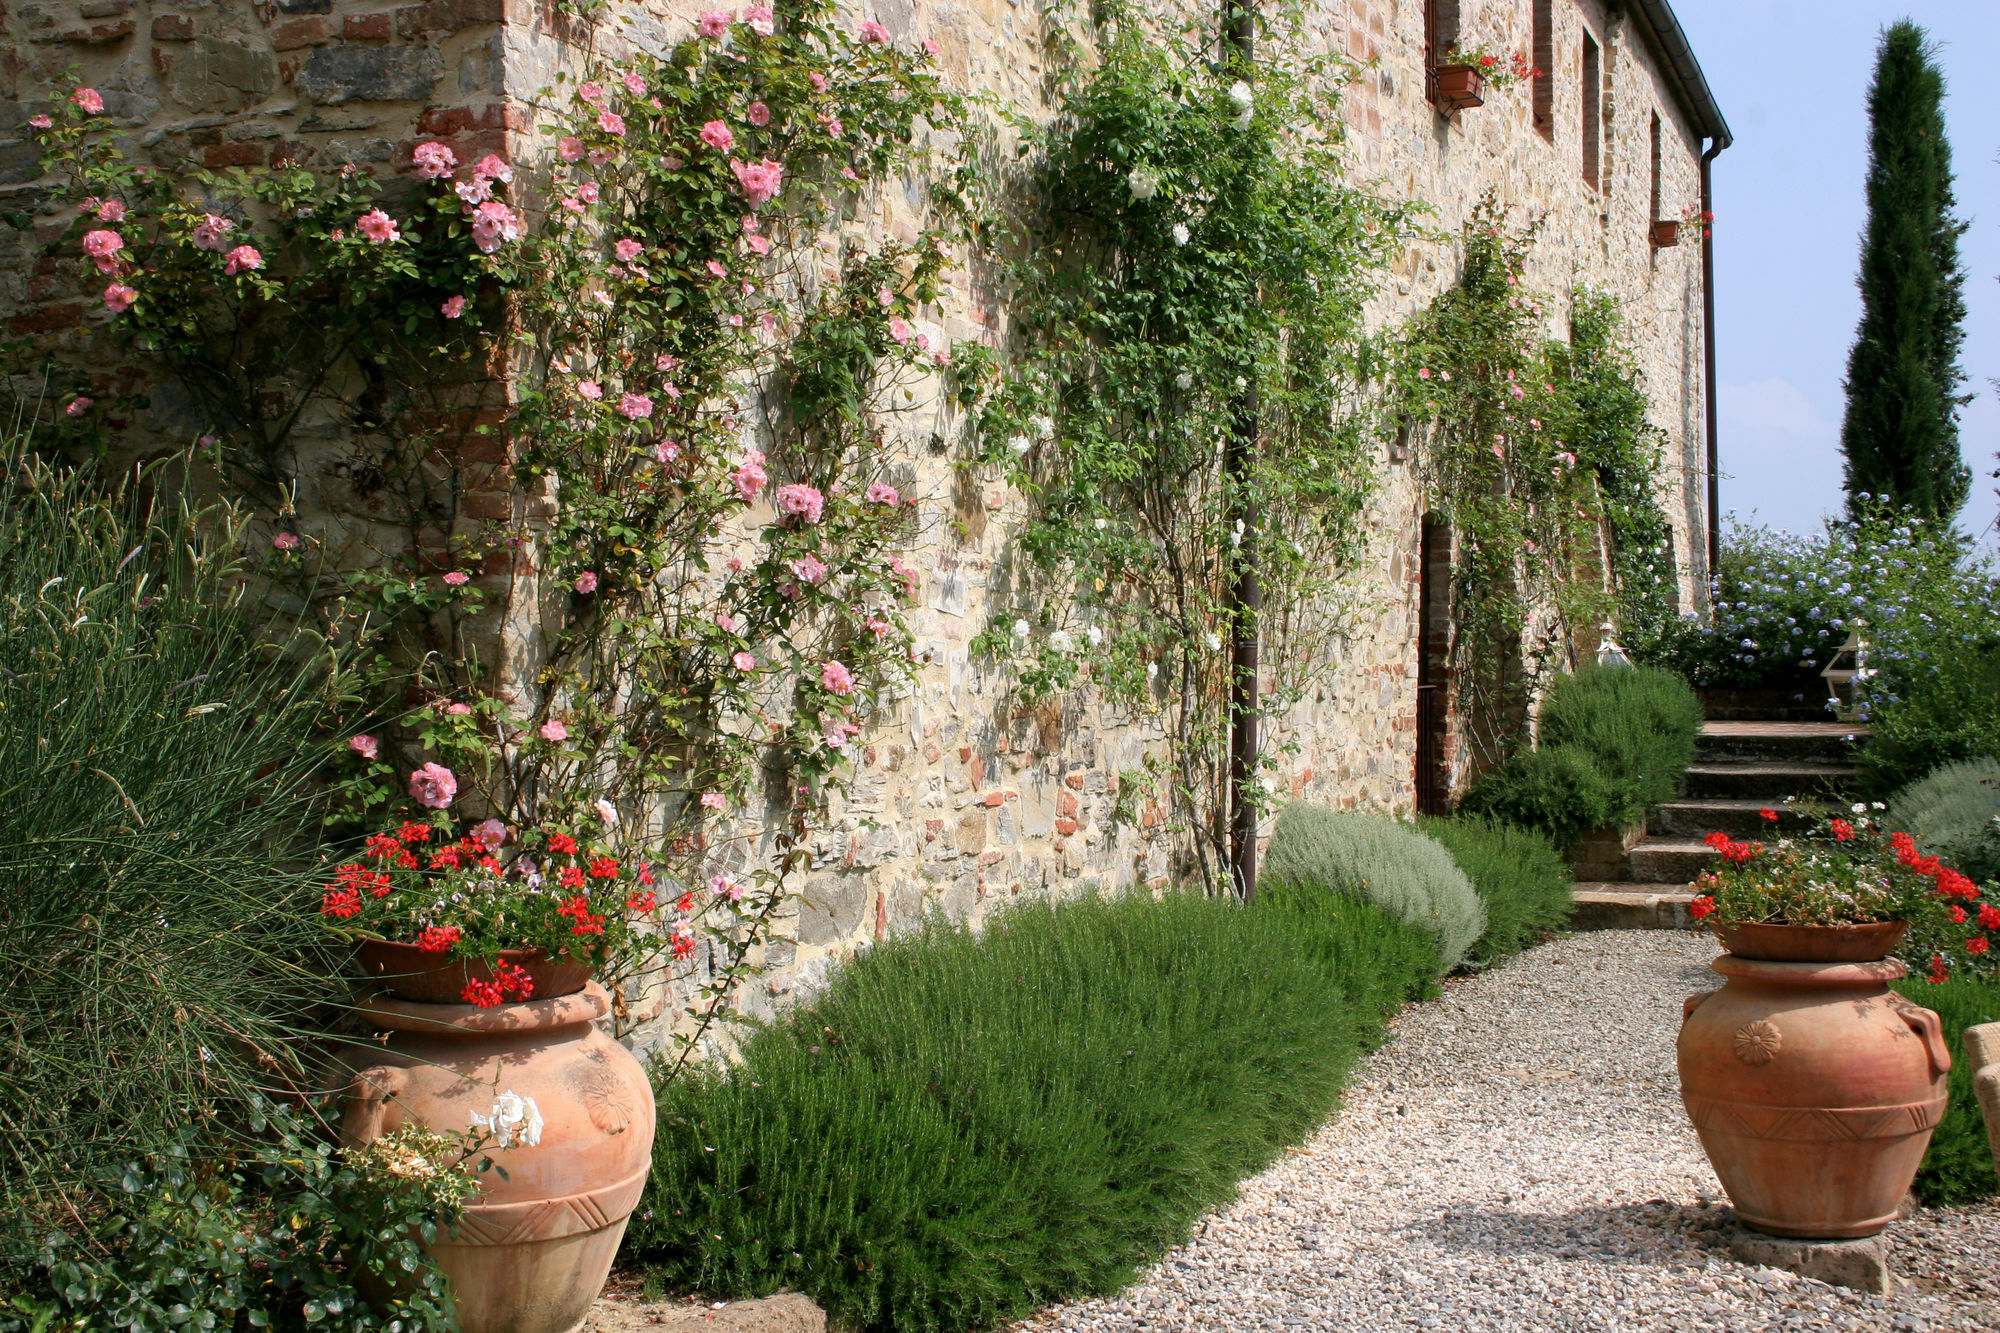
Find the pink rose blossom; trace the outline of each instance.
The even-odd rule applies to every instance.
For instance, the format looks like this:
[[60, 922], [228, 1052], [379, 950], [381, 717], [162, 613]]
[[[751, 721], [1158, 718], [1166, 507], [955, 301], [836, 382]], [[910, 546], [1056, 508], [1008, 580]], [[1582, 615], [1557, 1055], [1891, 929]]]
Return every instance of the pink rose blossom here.
[[861, 24], [857, 34], [863, 44], [887, 44], [890, 39], [887, 30], [878, 22], [870, 20]]
[[601, 83], [594, 81], [588, 81], [581, 84], [577, 91], [577, 96], [594, 107], [602, 108], [605, 98], [605, 89]]
[[442, 582], [448, 586], [459, 587], [466, 585], [470, 580], [469, 574], [456, 570], [445, 573], [442, 577]]
[[453, 702], [446, 707], [446, 714], [452, 716], [469, 716], [473, 711], [470, 705], [462, 702]]
[[732, 21], [731, 13], [719, 10], [707, 10], [700, 13], [697, 20], [697, 25], [700, 35], [707, 38], [715, 38], [723, 36]]
[[911, 336], [911, 329], [907, 322], [899, 317], [890, 319], [888, 327], [890, 335], [894, 341], [900, 345], [908, 342]]
[[919, 44], [926, 55], [934, 59], [939, 53], [939, 46], [935, 40], [926, 38]]
[[114, 313], [122, 313], [131, 307], [138, 298], [138, 292], [133, 288], [124, 284], [115, 282], [107, 286], [103, 293], [104, 304]]
[[481, 178], [499, 180], [512, 183], [514, 177], [511, 166], [495, 154], [486, 154], [474, 167], [474, 175]]
[[680, 447], [677, 441], [669, 440], [661, 440], [656, 443], [654, 450], [656, 459], [663, 465], [675, 462], [680, 457]]
[[239, 245], [228, 252], [225, 257], [225, 275], [234, 275], [240, 271], [261, 269], [263, 261], [261, 254], [256, 248], [248, 245]]
[[774, 34], [775, 28], [773, 9], [764, 5], [757, 5], [745, 10], [742, 21], [760, 36], [770, 36]]
[[420, 144], [413, 150], [412, 161], [419, 179], [431, 180], [450, 175], [457, 168], [457, 160], [452, 150], [444, 144], [433, 141]]
[[651, 416], [654, 406], [653, 400], [647, 396], [628, 392], [622, 395], [619, 406], [620, 413], [628, 419], [637, 421]]
[[844, 166], [839, 173], [843, 178], [852, 181], [857, 181], [860, 179], [858, 175], [851, 166]]
[[[718, 874], [709, 880], [709, 886], [713, 895], [735, 902], [740, 901], [744, 891], [742, 885], [727, 875]], [[708, 798], [704, 796], [704, 805]]]
[[65, 408], [66, 415], [73, 418], [83, 415], [94, 405], [94, 398], [87, 396], [77, 396]]
[[440, 307], [441, 312], [447, 319], [456, 319], [462, 316], [467, 299], [464, 295], [456, 295], [444, 301]]
[[746, 109], [745, 114], [746, 118], [753, 126], [762, 127], [768, 125], [770, 118], [770, 111], [767, 104], [760, 100], [751, 103]]
[[[919, 577], [915, 571], [903, 563], [899, 557], [892, 556], [889, 562], [890, 570], [905, 584], [905, 596], [914, 598], [920, 583]], [[913, 496], [910, 503], [916, 504]]]
[[350, 738], [347, 744], [350, 751], [370, 760], [377, 759], [379, 752], [379, 742], [372, 735], [358, 734]]
[[104, 103], [100, 94], [92, 88], [80, 87], [71, 94], [70, 100], [88, 114], [95, 115], [103, 111]]
[[679, 170], [684, 164], [681, 158], [670, 155], [663, 155], [659, 160], [661, 167], [666, 170], [673, 171]]
[[558, 157], [565, 162], [574, 162], [580, 160], [584, 154], [584, 147], [581, 139], [576, 136], [564, 136], [558, 139]]
[[711, 120], [703, 125], [698, 134], [702, 142], [717, 151], [727, 151], [734, 146], [734, 134], [722, 120]]
[[600, 129], [615, 136], [623, 136], [626, 131], [625, 122], [619, 114], [607, 110], [600, 112], [597, 118], [597, 123]]
[[758, 255], [767, 255], [772, 247], [769, 239], [761, 235], [751, 235], [746, 238], [746, 244], [749, 250]]
[[872, 615], [865, 621], [865, 626], [878, 640], [884, 638], [892, 628], [890, 623], [878, 616]]
[[744, 163], [731, 159], [730, 166], [738, 181], [743, 195], [753, 208], [760, 206], [776, 195], [782, 187], [783, 166], [774, 160], [766, 159], [756, 163]]
[[850, 737], [861, 729], [857, 726], [834, 718], [824, 718], [822, 722], [822, 734], [829, 747], [838, 750], [844, 750]]
[[472, 212], [472, 232], [476, 246], [482, 253], [491, 254], [503, 244], [518, 239], [521, 219], [506, 205], [498, 201], [488, 201], [480, 204]]
[[396, 223], [390, 216], [378, 208], [361, 215], [356, 224], [357, 230], [372, 242], [379, 244], [392, 243], [400, 239], [400, 234]]
[[656, 356], [655, 369], [661, 372], [671, 371], [680, 364], [677, 358], [663, 353]]
[[797, 578], [806, 583], [815, 585], [824, 581], [829, 571], [827, 566], [811, 554], [807, 554], [790, 562], [789, 567]]
[[600, 189], [596, 181], [586, 181], [579, 187], [578, 196], [586, 203], [596, 203], [600, 196]]
[[734, 634], [740, 632], [746, 622], [743, 618], [725, 611], [716, 613], [715, 622], [724, 632]]
[[844, 135], [844, 126], [842, 122], [837, 116], [827, 113], [817, 113], [816, 118], [817, 122], [830, 137], [839, 138]]
[[124, 246], [124, 241], [117, 232], [103, 229], [88, 231], [82, 239], [82, 248], [102, 272], [115, 273], [119, 266], [116, 255]]
[[614, 245], [614, 252], [620, 262], [629, 263], [639, 255], [644, 249], [643, 245], [635, 239], [625, 238], [617, 241]]
[[[600, 169], [612, 160], [613, 152], [607, 149], [593, 149], [586, 154], [586, 162], [594, 169]], [[594, 192], [591, 197], [595, 198]]]
[[603, 391], [601, 385], [595, 381], [586, 380], [579, 383], [577, 389], [580, 396], [590, 401], [598, 401], [603, 397]]
[[455, 194], [468, 206], [484, 203], [492, 198], [492, 183], [488, 178], [475, 176], [468, 180], [456, 183], [453, 188]]
[[701, 806], [708, 809], [721, 810], [726, 808], [726, 800], [720, 793], [710, 792], [704, 794], [700, 799]]
[[948, 366], [951, 359], [948, 351], [941, 350], [933, 354], [932, 359], [934, 366], [941, 368]]
[[97, 207], [96, 214], [101, 221], [116, 223], [124, 219], [127, 211], [125, 205], [121, 201], [114, 199], [103, 200]]
[[741, 499], [746, 503], [754, 500], [768, 483], [768, 474], [758, 461], [747, 459], [730, 474], [730, 481]]
[[719, 260], [708, 260], [706, 264], [706, 269], [713, 277], [718, 278], [726, 277], [728, 270]]
[[410, 773], [408, 786], [410, 794], [419, 805], [429, 809], [442, 809], [451, 805], [457, 793], [457, 780], [450, 770], [434, 762], [427, 762], [423, 767]]
[[52, 128], [54, 123], [51, 117], [46, 114], [37, 114], [29, 119], [28, 124], [36, 129], [45, 130]]
[[726, 567], [733, 573], [741, 573], [744, 567], [743, 562], [740, 558], [732, 557], [726, 563]]
[[830, 692], [840, 695], [850, 695], [853, 691], [854, 685], [852, 673], [845, 665], [836, 660], [830, 660], [823, 664], [820, 676], [821, 685]]
[[865, 494], [866, 500], [872, 503], [892, 505], [899, 503], [899, 495], [895, 487], [878, 482], [869, 486]]
[[578, 594], [592, 594], [599, 588], [599, 576], [593, 571], [586, 570], [579, 574], [572, 585]]
[[755, 668], [756, 664], [754, 656], [746, 651], [738, 651], [732, 657], [732, 664], [740, 671], [749, 671]]
[[808, 76], [811, 86], [815, 92], [823, 93], [827, 90], [828, 84], [823, 74], [813, 70]]
[[271, 543], [274, 549], [281, 551], [290, 551], [298, 549], [301, 543], [299, 538], [296, 534], [289, 532], [278, 532], [272, 538]]
[[569, 734], [566, 725], [560, 718], [550, 718], [537, 731], [544, 740], [554, 743], [560, 743], [568, 739]]
[[628, 93], [635, 97], [644, 96], [647, 90], [647, 85], [643, 77], [635, 72], [628, 71], [622, 77], [622, 82]]
[[485, 847], [489, 852], [498, 850], [507, 840], [507, 826], [501, 819], [489, 818], [476, 825], [471, 832], [471, 836]]
[[197, 248], [220, 253], [225, 247], [225, 238], [233, 229], [233, 221], [211, 213], [204, 216], [204, 220], [195, 227], [192, 234], [192, 241]]
[[824, 499], [820, 491], [810, 485], [795, 483], [780, 487], [775, 495], [777, 510], [784, 515], [802, 517], [807, 525], [819, 522], [822, 516]]
[[739, 313], [735, 313], [727, 316], [725, 322], [732, 327], [737, 328], [741, 328], [744, 323], [744, 317]]

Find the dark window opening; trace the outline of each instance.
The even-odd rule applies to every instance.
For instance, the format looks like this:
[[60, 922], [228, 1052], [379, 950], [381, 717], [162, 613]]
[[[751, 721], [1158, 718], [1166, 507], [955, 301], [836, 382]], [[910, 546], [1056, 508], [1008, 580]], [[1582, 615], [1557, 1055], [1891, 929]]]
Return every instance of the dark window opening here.
[[1536, 129], [1546, 140], [1553, 143], [1555, 129], [1551, 72], [1555, 69], [1552, 0], [1533, 0], [1531, 62], [1541, 72], [1532, 82], [1533, 121]]
[[1446, 521], [1432, 513], [1422, 519], [1419, 557], [1417, 735], [1415, 784], [1417, 812], [1427, 814], [1447, 814], [1450, 805], [1449, 728], [1451, 629], [1449, 595], [1452, 567], [1452, 530]]
[[1458, 48], [1460, 29], [1460, 0], [1425, 0], [1425, 97], [1434, 104], [1437, 100], [1436, 69]]
[[1650, 130], [1650, 220], [1661, 220], [1662, 192], [1662, 126], [1659, 116], [1656, 112], [1651, 115]]
[[1582, 173], [1584, 181], [1593, 188], [1600, 187], [1601, 80], [1600, 47], [1588, 31], [1583, 34], [1581, 70], [1582, 136]]

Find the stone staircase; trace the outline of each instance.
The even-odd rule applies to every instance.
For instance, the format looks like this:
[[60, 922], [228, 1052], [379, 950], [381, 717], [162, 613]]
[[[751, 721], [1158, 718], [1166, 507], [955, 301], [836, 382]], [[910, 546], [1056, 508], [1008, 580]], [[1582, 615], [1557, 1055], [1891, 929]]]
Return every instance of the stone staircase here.
[[1695, 761], [1685, 773], [1682, 797], [1652, 808], [1642, 836], [1625, 844], [1622, 864], [1599, 855], [1579, 869], [1593, 877], [1576, 883], [1574, 929], [1681, 928], [1692, 926], [1690, 884], [1715, 857], [1702, 839], [1718, 830], [1737, 838], [1767, 835], [1773, 829], [1759, 814], [1765, 807], [1781, 811], [1777, 833], [1801, 832], [1809, 821], [1782, 808], [1787, 797], [1838, 798], [1854, 778], [1853, 752], [1867, 729], [1837, 722], [1809, 721], [1710, 720], [1702, 730]]

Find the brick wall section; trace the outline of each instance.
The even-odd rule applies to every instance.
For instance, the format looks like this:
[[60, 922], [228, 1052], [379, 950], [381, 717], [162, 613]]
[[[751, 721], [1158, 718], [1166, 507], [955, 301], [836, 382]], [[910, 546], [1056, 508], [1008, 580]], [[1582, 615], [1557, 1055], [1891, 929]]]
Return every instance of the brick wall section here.
[[[912, 617], [924, 662], [915, 691], [865, 736], [857, 784], [817, 849], [811, 876], [748, 1008], [823, 978], [837, 960], [915, 922], [929, 903], [975, 919], [994, 903], [1164, 883], [1173, 863], [1160, 803], [1124, 787], [1165, 744], [1160, 713], [1116, 708], [1088, 688], [1030, 709], [966, 645], [994, 615], [1011, 615], [1027, 592], [1012, 580], [1008, 551], [1025, 502], [996, 476], [960, 478], [951, 467], [966, 424], [937, 396], [886, 426], [908, 461], [898, 484], [924, 498], [911, 563], [923, 576], [922, 604]], [[0, 36], [0, 130], [17, 131], [55, 78], [72, 64], [99, 90], [136, 151], [215, 164], [360, 160], [394, 173], [421, 136], [444, 139], [465, 159], [490, 149], [520, 159], [535, 152], [536, 97], [583, 49], [659, 48], [688, 31], [697, 4], [618, 6], [619, 24], [585, 34], [531, 0], [281, 0], [253, 7], [237, 0], [60, 0], [9, 9]], [[1697, 244], [1657, 252], [1650, 244], [1650, 115], [1662, 119], [1662, 213], [1676, 217], [1697, 199], [1697, 145], [1653, 58], [1602, 0], [1551, 0], [1549, 138], [1536, 131], [1529, 87], [1491, 93], [1485, 106], [1443, 118], [1425, 100], [1425, 6], [1396, 0], [1323, 0], [1315, 32], [1366, 63], [1346, 103], [1356, 174], [1390, 192], [1429, 199], [1447, 237], [1488, 190], [1518, 219], [1545, 220], [1530, 281], [1556, 295], [1549, 327], [1566, 327], [1565, 292], [1580, 278], [1621, 296], [1672, 457], [1658, 484], [1674, 527], [1687, 605], [1702, 578], [1701, 300]], [[1354, 808], [1408, 811], [1414, 798], [1421, 495], [1385, 440], [1365, 550], [1348, 573], [1333, 650], [1324, 661], [1291, 665], [1309, 687], [1298, 705], [1268, 719], [1268, 744], [1282, 748], [1279, 792]], [[934, 37], [949, 81], [1044, 115], [1041, 11], [1009, 0], [863, 0], [900, 43]], [[89, 316], [26, 260], [25, 241], [1, 236], [0, 312], [13, 326], [80, 349]], [[1451, 283], [1457, 262], [1449, 241], [1415, 244], [1389, 271], [1370, 316], [1379, 326], [1407, 317]], [[996, 341], [1008, 315], [995, 293], [962, 266], [918, 327], [947, 342]], [[1605, 77], [1601, 189], [1583, 181], [1577, 79], [1585, 30], [1599, 43]], [[1459, 40], [1530, 50], [1531, 8], [1526, 5], [1464, 7]], [[0, 207], [34, 213], [46, 227], [31, 151], [10, 137], [0, 147]], [[466, 500], [472, 514], [537, 513], [545, 499], [508, 494], [496, 484]], [[920, 221], [899, 189], [859, 228], [909, 236]], [[141, 430], [172, 438], [195, 426], [164, 393]], [[337, 476], [309, 475], [303, 508], [344, 507]], [[526, 679], [528, 645], [513, 634], [509, 672]]]

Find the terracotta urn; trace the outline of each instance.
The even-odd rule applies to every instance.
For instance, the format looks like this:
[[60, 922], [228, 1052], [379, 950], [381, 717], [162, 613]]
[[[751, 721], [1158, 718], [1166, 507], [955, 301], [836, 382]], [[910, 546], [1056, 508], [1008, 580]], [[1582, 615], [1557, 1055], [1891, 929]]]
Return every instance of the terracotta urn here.
[[1434, 72], [1436, 102], [1448, 112], [1482, 107], [1485, 80], [1480, 71], [1470, 64], [1439, 65]]
[[656, 1113], [650, 1083], [636, 1058], [597, 1027], [610, 1011], [609, 995], [594, 981], [575, 993], [485, 1008], [383, 997], [359, 1005], [359, 1017], [388, 1038], [349, 1082], [341, 1135], [347, 1144], [363, 1143], [413, 1120], [441, 1132], [463, 1132], [480, 1116], [491, 1117], [503, 1092], [533, 1101], [542, 1120], [538, 1142], [488, 1147], [496, 1166], [480, 1176], [482, 1187], [454, 1235], [440, 1236], [429, 1252], [451, 1281], [462, 1333], [564, 1333], [577, 1327], [603, 1285], [650, 1167]]
[[1886, 955], [1901, 936], [1901, 928], [1759, 926], [1722, 932], [1732, 950], [1711, 964], [1727, 981], [1720, 990], [1687, 998], [1676, 1052], [1684, 1103], [1714, 1168], [1743, 1223], [1770, 1234], [1804, 1239], [1873, 1236], [1893, 1220], [1946, 1108], [1950, 1056], [1938, 1016], [1888, 990], [1906, 968]]
[[[493, 968], [483, 959], [428, 952], [412, 944], [366, 939], [357, 946], [356, 957], [365, 971], [400, 998], [435, 1003], [459, 1004], [468, 981], [493, 981]], [[543, 999], [580, 992], [590, 978], [590, 966], [563, 958], [554, 959], [539, 950], [515, 949], [499, 951], [497, 963], [525, 970], [534, 986], [530, 998]]]

